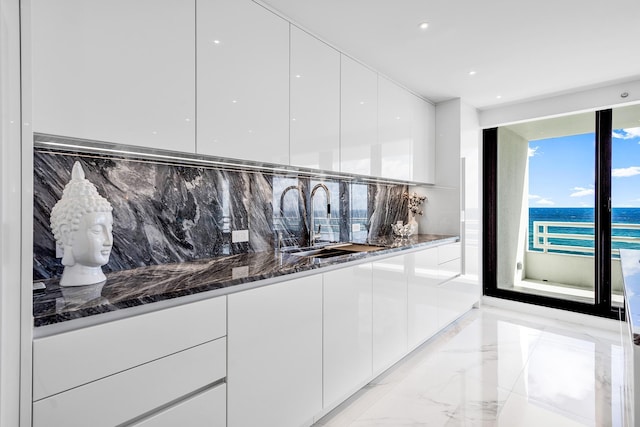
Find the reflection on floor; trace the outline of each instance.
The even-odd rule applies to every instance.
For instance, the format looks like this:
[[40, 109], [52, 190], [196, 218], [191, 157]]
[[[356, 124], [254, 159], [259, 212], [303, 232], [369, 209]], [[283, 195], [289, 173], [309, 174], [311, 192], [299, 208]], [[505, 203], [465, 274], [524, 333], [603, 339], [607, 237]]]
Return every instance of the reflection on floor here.
[[619, 333], [484, 306], [473, 310], [442, 333], [429, 341], [319, 421], [314, 426], [366, 427], [375, 426], [537, 426], [549, 427], [572, 426], [625, 426], [627, 417], [624, 411], [624, 356]]
[[[512, 289], [516, 291], [537, 295], [547, 296], [555, 298], [586, 303], [593, 304], [595, 299], [595, 294], [594, 290], [590, 290], [583, 288], [559, 283], [544, 281], [529, 279], [525, 279], [515, 285]], [[611, 294], [613, 307], [622, 307], [624, 298], [620, 290], [618, 290]]]

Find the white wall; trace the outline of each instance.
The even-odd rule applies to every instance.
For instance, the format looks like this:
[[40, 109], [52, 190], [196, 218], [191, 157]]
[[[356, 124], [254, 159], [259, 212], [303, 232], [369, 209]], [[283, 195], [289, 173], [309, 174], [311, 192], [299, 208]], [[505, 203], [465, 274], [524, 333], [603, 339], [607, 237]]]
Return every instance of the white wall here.
[[[425, 216], [419, 217], [420, 233], [451, 234], [460, 235], [463, 242], [463, 273], [478, 280], [481, 276], [481, 229], [482, 197], [481, 139], [477, 110], [459, 99], [436, 104], [436, 186], [413, 186], [408, 190], [429, 197], [424, 207]], [[464, 218], [460, 211], [464, 208]], [[464, 173], [460, 171], [464, 165]]]
[[[0, 200], [0, 415], [0, 427], [30, 426], [30, 398], [31, 322], [31, 299], [32, 205], [32, 169], [24, 166], [32, 163], [32, 148], [30, 144], [23, 147], [21, 140], [23, 136], [30, 139], [29, 118], [21, 116], [21, 91], [20, 0], [0, 0]], [[23, 1], [23, 13], [28, 11], [27, 2]], [[28, 24], [27, 16], [23, 23]], [[25, 258], [29, 261], [22, 265]]]
[[527, 228], [525, 206], [528, 188], [526, 184], [528, 156], [528, 141], [507, 128], [501, 127], [498, 131], [498, 160], [497, 165], [498, 187], [498, 200], [497, 213], [498, 217], [497, 240], [497, 282], [499, 288], [512, 288], [516, 279], [516, 275], [522, 275], [522, 270], [518, 271], [516, 267], [518, 262], [524, 262], [525, 237]]
[[[640, 79], [628, 82], [609, 85], [566, 94], [490, 108], [480, 111], [480, 127], [487, 128], [529, 120], [575, 113], [582, 111], [588, 111], [615, 106], [620, 106], [627, 103], [631, 104], [640, 101]], [[621, 94], [625, 92], [628, 93], [628, 97], [622, 99]]]

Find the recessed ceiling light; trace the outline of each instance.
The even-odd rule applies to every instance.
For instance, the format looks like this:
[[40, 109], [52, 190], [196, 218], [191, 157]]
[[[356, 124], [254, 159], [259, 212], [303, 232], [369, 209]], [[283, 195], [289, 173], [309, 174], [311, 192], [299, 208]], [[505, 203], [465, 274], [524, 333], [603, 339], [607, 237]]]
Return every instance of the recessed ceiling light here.
[[475, 75], [477, 72], [474, 70], [470, 70], [468, 74], [471, 76]]
[[295, 77], [297, 78], [301, 78], [301, 75], [300, 74], [296, 74]]
[[419, 24], [419, 28], [422, 30], [426, 30], [429, 26], [430, 25], [426, 22], [423, 22]]
[[216, 40], [218, 39], [212, 41], [214, 42], [212, 43], [216, 44], [220, 44], [220, 40]]

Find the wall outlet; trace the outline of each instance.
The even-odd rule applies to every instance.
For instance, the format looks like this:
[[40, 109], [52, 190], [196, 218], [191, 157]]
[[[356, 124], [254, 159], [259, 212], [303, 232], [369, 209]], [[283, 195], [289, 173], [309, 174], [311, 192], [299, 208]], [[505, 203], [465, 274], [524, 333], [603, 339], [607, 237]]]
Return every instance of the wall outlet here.
[[359, 232], [361, 229], [361, 224], [357, 223], [353, 224], [352, 225], [352, 232]]
[[249, 241], [249, 235], [248, 230], [233, 230], [232, 233], [232, 243], [236, 243], [247, 242]]
[[237, 267], [232, 269], [232, 279], [238, 279], [248, 277], [249, 273], [249, 267], [247, 266], [240, 266], [242, 267]]

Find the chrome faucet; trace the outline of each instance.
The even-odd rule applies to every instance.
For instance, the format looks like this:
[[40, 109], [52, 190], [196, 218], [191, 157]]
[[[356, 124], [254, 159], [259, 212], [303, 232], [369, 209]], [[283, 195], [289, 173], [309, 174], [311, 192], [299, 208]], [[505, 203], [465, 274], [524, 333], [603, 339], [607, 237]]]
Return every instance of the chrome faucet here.
[[311, 192], [310, 201], [310, 218], [309, 241], [311, 246], [315, 245], [316, 239], [320, 238], [321, 234], [321, 224], [319, 224], [317, 233], [315, 232], [314, 221], [314, 197], [317, 190], [321, 188], [325, 191], [326, 195], [326, 204], [327, 218], [331, 218], [331, 206], [330, 202], [331, 198], [329, 189], [326, 185], [322, 183], [317, 183], [313, 188]]
[[299, 190], [298, 186], [294, 185], [291, 185], [283, 190], [280, 197], [280, 215], [284, 220], [284, 200], [285, 196], [289, 191], [294, 190], [298, 191], [298, 195], [299, 194]]

